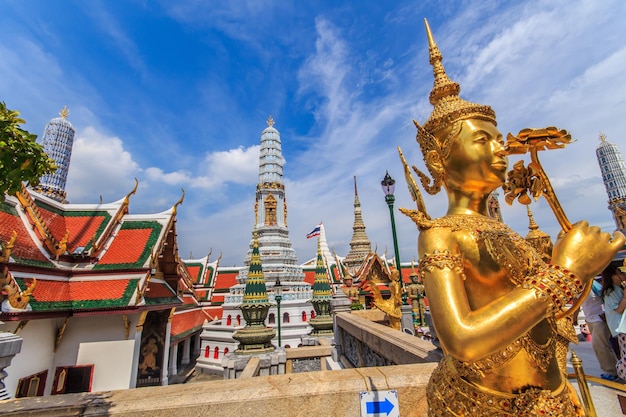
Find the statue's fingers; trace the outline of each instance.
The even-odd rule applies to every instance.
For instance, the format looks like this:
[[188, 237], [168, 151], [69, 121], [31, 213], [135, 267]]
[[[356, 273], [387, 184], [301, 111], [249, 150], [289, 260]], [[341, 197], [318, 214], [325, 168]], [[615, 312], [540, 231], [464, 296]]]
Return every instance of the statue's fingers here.
[[619, 250], [623, 247], [626, 242], [626, 238], [623, 233], [619, 231], [615, 231], [612, 236], [612, 239], [610, 243], [613, 249], [618, 250]]

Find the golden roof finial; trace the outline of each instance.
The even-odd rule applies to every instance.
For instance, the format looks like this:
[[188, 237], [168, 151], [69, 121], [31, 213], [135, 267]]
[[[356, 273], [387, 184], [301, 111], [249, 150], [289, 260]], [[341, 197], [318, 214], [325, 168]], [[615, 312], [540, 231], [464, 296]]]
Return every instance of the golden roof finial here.
[[177, 207], [183, 203], [185, 195], [185, 192], [183, 188], [181, 188], [182, 193], [181, 197], [175, 204], [173, 208], [173, 214], [176, 215], [177, 213]]
[[601, 142], [605, 142], [606, 140], [606, 135], [604, 133], [600, 132], [599, 134], [599, 138]]
[[70, 113], [66, 106], [65, 105], [61, 111], [60, 110], [60, 115], [63, 119], [67, 118], [67, 117]]
[[538, 229], [539, 227], [535, 221], [532, 214], [530, 207], [530, 205], [526, 205], [527, 209], [527, 214], [529, 218], [529, 230], [533, 231]]
[[269, 127], [273, 127], [274, 123], [275, 123], [274, 120], [271, 115], [270, 115], [266, 123], [267, 123]]

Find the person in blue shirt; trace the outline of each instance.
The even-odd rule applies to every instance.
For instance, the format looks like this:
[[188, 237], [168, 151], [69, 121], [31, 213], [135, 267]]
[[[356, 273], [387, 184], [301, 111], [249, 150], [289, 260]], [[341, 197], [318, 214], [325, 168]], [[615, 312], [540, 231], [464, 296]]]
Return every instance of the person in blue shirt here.
[[612, 262], [602, 272], [602, 289], [601, 294], [604, 300], [605, 312], [608, 327], [613, 337], [617, 338], [619, 349], [620, 358], [616, 365], [617, 374], [619, 378], [626, 379], [626, 321], [623, 314], [626, 307], [626, 294], [623, 289], [626, 288], [626, 275], [624, 272], [625, 266], [620, 267], [618, 263]]

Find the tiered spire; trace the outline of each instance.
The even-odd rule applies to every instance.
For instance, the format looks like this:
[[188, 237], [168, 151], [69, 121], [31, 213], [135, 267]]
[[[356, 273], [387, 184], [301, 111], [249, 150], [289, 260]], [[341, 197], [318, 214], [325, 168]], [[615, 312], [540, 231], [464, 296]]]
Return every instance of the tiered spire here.
[[354, 190], [355, 194], [354, 205], [354, 216], [353, 233], [350, 245], [351, 249], [344, 259], [343, 261], [350, 273], [354, 273], [362, 264], [366, 258], [371, 252], [371, 243], [368, 238], [365, 231], [365, 225], [363, 221], [361, 207], [358, 195], [356, 176], [354, 176]]
[[597, 158], [608, 197], [609, 208], [613, 214], [617, 229], [626, 234], [626, 166], [621, 153], [618, 149], [616, 145], [606, 141], [606, 136], [601, 133], [599, 137], [601, 142], [596, 151]]
[[[257, 243], [250, 242], [250, 247], [244, 259], [245, 267], [240, 269], [237, 279], [237, 284], [231, 287], [222, 307], [225, 314], [233, 313], [243, 301], [243, 291], [250, 283], [247, 273], [255, 273], [252, 263], [253, 245], [258, 245], [259, 260], [258, 267], [263, 265], [264, 277], [269, 293], [269, 299], [273, 301], [274, 297], [273, 293], [276, 283], [280, 282], [284, 292], [282, 307], [285, 309], [281, 318], [310, 312], [311, 285], [305, 281], [305, 277], [302, 267], [298, 265], [297, 255], [290, 239], [287, 224], [287, 208], [283, 172], [284, 161], [281, 148], [281, 138], [273, 119], [270, 115], [267, 121], [267, 126], [261, 133], [259, 165], [259, 181], [257, 185], [254, 207], [254, 227]], [[304, 321], [292, 320], [288, 328], [282, 335], [282, 344], [296, 346], [301, 343], [301, 337], [310, 334], [310, 326]], [[271, 309], [272, 314], [277, 307]]]
[[550, 263], [553, 246], [550, 235], [539, 229], [539, 227], [534, 219], [529, 205], [527, 205], [527, 214], [529, 218], [529, 232], [524, 239], [529, 242], [535, 249], [545, 262]]
[[66, 106], [60, 111], [60, 117], [51, 119], [45, 128], [40, 143], [48, 156], [54, 160], [57, 170], [53, 173], [47, 174], [40, 178], [40, 185], [35, 187], [35, 191], [39, 192], [59, 202], [66, 203], [66, 193], [65, 189], [72, 151], [75, 131], [71, 123], [66, 118], [70, 114]]
[[246, 283], [242, 306], [253, 304], [269, 304], [268, 296], [261, 261], [256, 233], [254, 233], [251, 260], [249, 267], [248, 276]]
[[234, 333], [233, 338], [241, 343], [235, 353], [244, 354], [253, 354], [273, 351], [274, 347], [271, 345], [271, 341], [275, 334], [274, 330], [265, 326], [265, 322], [271, 305], [269, 302], [260, 256], [256, 232], [254, 232], [252, 254], [242, 304], [239, 306], [246, 322], [246, 326], [242, 329]]
[[317, 261], [313, 289], [313, 295], [311, 301], [314, 307], [316, 313], [316, 317], [311, 319], [309, 322], [314, 329], [311, 334], [312, 336], [325, 335], [333, 334], [333, 320], [330, 314], [330, 305], [332, 298], [332, 291], [329, 282], [329, 280], [322, 253], [320, 240], [318, 237]]

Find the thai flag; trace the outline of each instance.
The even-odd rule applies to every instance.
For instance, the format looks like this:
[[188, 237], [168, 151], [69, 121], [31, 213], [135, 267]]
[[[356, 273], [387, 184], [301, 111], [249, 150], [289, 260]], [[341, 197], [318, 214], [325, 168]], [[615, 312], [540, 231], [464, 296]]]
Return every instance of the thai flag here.
[[316, 226], [313, 230], [306, 235], [306, 237], [307, 239], [315, 237], [320, 235], [321, 231], [321, 222], [320, 224]]

